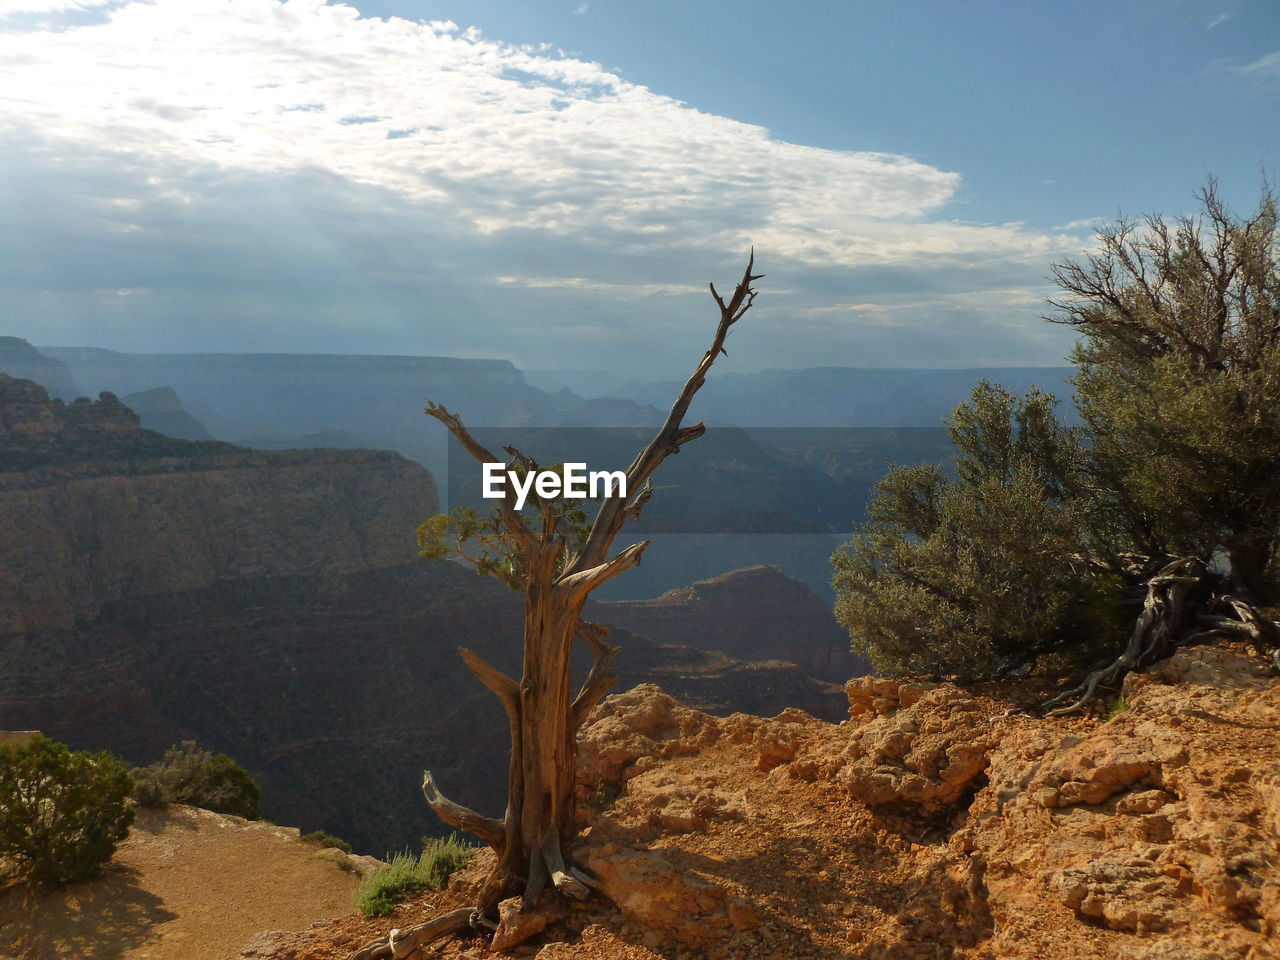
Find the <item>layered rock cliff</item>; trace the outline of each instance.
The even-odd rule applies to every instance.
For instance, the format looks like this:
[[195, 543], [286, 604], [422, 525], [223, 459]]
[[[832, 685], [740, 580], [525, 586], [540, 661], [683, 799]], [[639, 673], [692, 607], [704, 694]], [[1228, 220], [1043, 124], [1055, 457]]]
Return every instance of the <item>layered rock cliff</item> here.
[[[264, 787], [263, 815], [309, 829], [324, 827], [379, 855], [441, 828], [420, 798], [419, 783], [425, 765], [457, 799], [496, 813], [504, 799], [507, 741], [502, 710], [461, 664], [455, 648], [464, 644], [505, 669], [518, 670], [522, 610], [518, 594], [452, 564], [419, 561], [413, 530], [438, 508], [431, 476], [394, 452], [322, 450], [267, 452], [169, 438], [141, 429], [136, 416], [111, 395], [66, 405], [50, 401], [42, 387], [0, 378], [0, 728], [38, 729], [77, 748], [112, 750], [135, 762], [149, 762], [176, 741], [192, 737], [241, 761]], [[840, 711], [840, 691], [789, 664], [748, 662], [618, 630], [611, 640], [625, 649], [618, 662], [625, 682], [657, 681], [700, 709], [775, 711], [792, 702], [824, 716]]]
[[62, 361], [42, 353], [24, 339], [11, 336], [0, 336], [0, 371], [12, 377], [30, 380], [45, 387], [52, 396], [67, 400], [75, 398], [80, 392], [75, 384], [69, 367]]
[[849, 635], [834, 618], [831, 608], [803, 583], [787, 576], [780, 567], [761, 565], [738, 570], [665, 593], [653, 599], [630, 601], [601, 601], [592, 605], [591, 614], [597, 619], [662, 642], [683, 645], [703, 650], [717, 650], [742, 660], [782, 660], [794, 663], [809, 675], [840, 684], [852, 676], [868, 673], [870, 664], [851, 653]]
[[49, 401], [44, 388], [0, 374], [0, 623], [0, 633], [70, 630], [99, 616], [105, 606], [124, 600], [209, 589], [216, 584], [291, 576], [334, 577], [412, 562], [415, 556], [411, 533], [416, 523], [438, 507], [429, 473], [395, 454], [367, 451], [254, 452], [224, 444], [186, 442], [140, 429], [138, 417], [107, 392], [96, 403], [81, 399], [67, 405]]

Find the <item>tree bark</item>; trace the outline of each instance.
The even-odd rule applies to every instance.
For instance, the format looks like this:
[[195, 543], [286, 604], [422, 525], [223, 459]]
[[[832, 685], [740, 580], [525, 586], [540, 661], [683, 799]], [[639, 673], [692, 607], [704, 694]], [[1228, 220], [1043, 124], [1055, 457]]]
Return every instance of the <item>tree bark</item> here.
[[[701, 422], [685, 428], [683, 419], [715, 360], [722, 354], [729, 329], [749, 311], [755, 297], [752, 256], [728, 303], [710, 286], [721, 315], [711, 345], [677, 397], [663, 425], [626, 471], [628, 496], [604, 499], [584, 543], [557, 519], [552, 504], [533, 496], [542, 518], [537, 530], [516, 507], [511, 492], [496, 505], [504, 546], [523, 562], [525, 602], [522, 675], [518, 683], [467, 649], [460, 654], [477, 678], [499, 698], [507, 714], [511, 737], [507, 807], [502, 820], [486, 817], [444, 798], [430, 773], [424, 771], [423, 794], [442, 821], [477, 836], [495, 851], [496, 861], [473, 910], [456, 912], [364, 946], [350, 960], [405, 956], [434, 939], [456, 933], [465, 927], [498, 929], [499, 903], [522, 894], [522, 911], [559, 909], [541, 895], [549, 886], [558, 897], [586, 898], [596, 881], [565, 858], [565, 846], [576, 833], [576, 733], [588, 714], [616, 679], [611, 666], [617, 650], [606, 643], [607, 629], [580, 619], [590, 591], [638, 564], [648, 542], [637, 543], [611, 556], [614, 540], [626, 522], [638, 515], [653, 493], [648, 480], [666, 457], [706, 432]], [[478, 462], [498, 462], [452, 412], [429, 402], [425, 412], [443, 423]], [[571, 692], [571, 656], [575, 639], [580, 639], [594, 657], [593, 667], [576, 695]], [[508, 446], [512, 464], [536, 469], [534, 461]], [[498, 940], [507, 948], [516, 944], [507, 927]]]
[[1244, 597], [1213, 594], [1216, 578], [1198, 558], [1186, 557], [1169, 563], [1148, 580], [1143, 608], [1124, 651], [1110, 663], [1087, 674], [1080, 683], [1045, 702], [1042, 707], [1048, 717], [1082, 710], [1104, 692], [1119, 693], [1124, 676], [1169, 656], [1178, 647], [1204, 642], [1220, 635], [1249, 640], [1257, 648], [1280, 645], [1280, 625], [1265, 617]]

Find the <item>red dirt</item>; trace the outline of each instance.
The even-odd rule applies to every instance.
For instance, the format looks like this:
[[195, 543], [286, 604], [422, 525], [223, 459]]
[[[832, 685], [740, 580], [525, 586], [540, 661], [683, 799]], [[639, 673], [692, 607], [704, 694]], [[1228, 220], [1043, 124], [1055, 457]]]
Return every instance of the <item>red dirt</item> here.
[[317, 921], [351, 913], [358, 875], [316, 855], [320, 848], [297, 840], [297, 831], [180, 805], [161, 809], [140, 808], [128, 839], [122, 844], [100, 878], [46, 893], [17, 884], [0, 893], [0, 960], [218, 960], [235, 955], [254, 934], [265, 929], [298, 929]]

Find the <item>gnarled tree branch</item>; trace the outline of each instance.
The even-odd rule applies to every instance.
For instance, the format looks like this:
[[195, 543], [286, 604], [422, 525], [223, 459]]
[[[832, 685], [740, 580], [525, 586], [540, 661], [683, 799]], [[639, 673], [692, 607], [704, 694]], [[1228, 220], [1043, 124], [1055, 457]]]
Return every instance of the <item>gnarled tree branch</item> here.
[[551, 881], [556, 890], [562, 894], [580, 900], [584, 899], [590, 894], [590, 886], [578, 878], [585, 875], [579, 871], [571, 872], [564, 862], [558, 828], [554, 823], [547, 826], [541, 845], [541, 857], [545, 865]]
[[[756, 291], [750, 285], [764, 275], [753, 275], [754, 257], [753, 252], [743, 275], [727, 304], [716, 291], [714, 284], [710, 285], [711, 294], [720, 310], [720, 318], [712, 343], [675, 400], [663, 424], [649, 443], [636, 457], [626, 471], [626, 490], [635, 490], [644, 486], [662, 461], [682, 445], [701, 435], [706, 429], [700, 424], [684, 429], [683, 420], [694, 397], [704, 384], [706, 376], [718, 356], [725, 352], [724, 344], [732, 326], [746, 314], [755, 299]], [[601, 565], [627, 517], [627, 504], [622, 496], [604, 499], [598, 510], [587, 542], [570, 567], [570, 574]]]
[[517, 683], [470, 649], [459, 647], [459, 652], [464, 662], [478, 679], [500, 699], [510, 719], [519, 714], [519, 689]]
[[1170, 562], [1149, 579], [1144, 605], [1124, 652], [1109, 664], [1090, 673], [1076, 686], [1043, 703], [1049, 717], [1080, 710], [1096, 699], [1100, 691], [1118, 691], [1125, 676], [1170, 655], [1176, 647], [1204, 642], [1216, 636], [1234, 636], [1251, 641], [1257, 649], [1280, 644], [1280, 625], [1265, 617], [1247, 600], [1238, 596], [1212, 596], [1208, 590], [1215, 579], [1200, 559], [1189, 557]]
[[428, 804], [440, 819], [447, 824], [463, 830], [477, 837], [498, 852], [502, 851], [505, 841], [505, 823], [500, 820], [483, 816], [443, 796], [436, 785], [432, 774], [428, 771], [423, 771], [422, 792]]
[[383, 960], [387, 958], [406, 958], [427, 943], [457, 933], [470, 926], [473, 911], [469, 908], [461, 908], [445, 914], [431, 921], [402, 930], [394, 928], [387, 937], [370, 942], [352, 954], [349, 960]]
[[639, 565], [643, 553], [651, 541], [646, 540], [628, 547], [605, 562], [596, 567], [568, 574], [559, 579], [557, 586], [566, 590], [576, 597], [583, 597], [610, 579], [631, 568]]
[[[466, 451], [479, 463], [500, 462], [494, 454], [476, 440], [463, 423], [460, 417], [443, 406], [427, 400], [424, 412], [443, 424]], [[508, 484], [503, 497], [498, 500], [498, 505], [505, 527], [519, 546], [529, 548], [535, 541], [535, 536], [514, 506], [512, 492]]]
[[574, 730], [580, 729], [588, 714], [617, 680], [619, 676], [612, 670], [613, 662], [620, 648], [610, 646], [605, 642], [610, 628], [592, 622], [580, 621], [577, 635], [592, 652], [594, 659], [590, 670], [571, 706], [571, 723]]

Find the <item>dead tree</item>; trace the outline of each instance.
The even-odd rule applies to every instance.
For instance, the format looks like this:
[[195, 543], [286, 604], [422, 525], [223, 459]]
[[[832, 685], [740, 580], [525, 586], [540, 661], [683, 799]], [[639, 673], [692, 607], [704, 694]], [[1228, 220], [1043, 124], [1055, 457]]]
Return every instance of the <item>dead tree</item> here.
[[1259, 651], [1280, 646], [1280, 625], [1265, 616], [1253, 603], [1239, 595], [1214, 592], [1221, 578], [1209, 570], [1204, 562], [1194, 557], [1184, 557], [1168, 563], [1146, 581], [1146, 598], [1125, 650], [1113, 660], [1087, 674], [1078, 684], [1045, 702], [1042, 706], [1048, 717], [1081, 710], [1103, 693], [1119, 693], [1124, 676], [1133, 671], [1142, 669], [1172, 654], [1176, 648], [1223, 638], [1249, 641]]
[[[497, 924], [499, 902], [520, 894], [523, 913], [536, 911], [548, 887], [561, 897], [584, 898], [595, 881], [566, 858], [565, 845], [575, 834], [576, 734], [589, 713], [617, 679], [611, 667], [617, 650], [606, 643], [607, 629], [580, 617], [590, 592], [640, 562], [647, 540], [613, 553], [613, 543], [627, 521], [638, 516], [651, 495], [649, 479], [666, 458], [705, 433], [704, 424], [682, 425], [690, 404], [725, 345], [730, 330], [749, 310], [755, 297], [752, 257], [728, 302], [709, 286], [720, 315], [712, 343], [677, 397], [660, 429], [626, 469], [625, 495], [604, 498], [586, 534], [553, 503], [531, 494], [536, 520], [516, 508], [510, 483], [491, 521], [490, 544], [500, 547], [503, 558], [461, 556], [524, 591], [523, 668], [518, 682], [471, 651], [460, 652], [471, 672], [501, 701], [509, 723], [511, 741], [506, 812], [501, 819], [484, 816], [443, 797], [430, 772], [424, 772], [423, 794], [443, 822], [473, 835], [493, 849], [496, 861], [474, 908], [454, 911], [416, 927], [396, 931], [357, 950], [351, 960], [408, 956], [422, 944], [470, 928], [495, 928], [495, 947], [514, 946], [512, 929]], [[493, 464], [499, 459], [475, 439], [456, 414], [429, 401], [425, 412], [441, 422], [476, 461]], [[571, 690], [571, 654], [575, 640], [584, 643], [594, 663], [577, 693]], [[537, 470], [537, 463], [516, 449], [505, 447], [511, 469]]]

